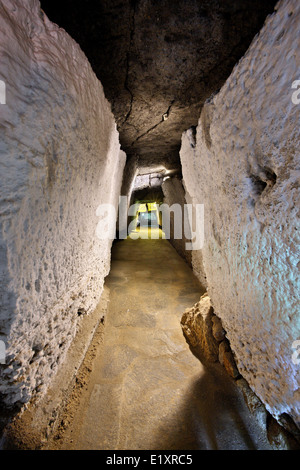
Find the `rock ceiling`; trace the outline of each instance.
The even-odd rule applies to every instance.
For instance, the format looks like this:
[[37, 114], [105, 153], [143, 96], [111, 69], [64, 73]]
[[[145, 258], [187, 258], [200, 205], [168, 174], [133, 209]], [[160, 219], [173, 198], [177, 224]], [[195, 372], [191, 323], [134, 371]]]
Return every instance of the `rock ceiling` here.
[[50, 19], [62, 27], [77, 41], [88, 58], [96, 74], [103, 84], [105, 95], [111, 103], [120, 135], [121, 145], [129, 157], [138, 155], [140, 173], [145, 173], [165, 167], [169, 170], [180, 169], [179, 152], [182, 131], [197, 124], [202, 105], [208, 97], [219, 89], [230, 74], [236, 62], [243, 56], [255, 35], [261, 28], [267, 15], [273, 11], [276, 2], [272, 0], [186, 0], [47, 0], [41, 0], [41, 7]]

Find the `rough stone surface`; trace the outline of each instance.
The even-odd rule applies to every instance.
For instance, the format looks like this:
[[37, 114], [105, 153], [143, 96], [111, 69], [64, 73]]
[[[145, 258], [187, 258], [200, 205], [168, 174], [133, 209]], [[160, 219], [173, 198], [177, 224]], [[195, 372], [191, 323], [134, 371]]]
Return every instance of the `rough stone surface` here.
[[231, 72], [234, 65], [245, 52], [254, 36], [260, 29], [267, 15], [273, 11], [275, 0], [196, 0], [122, 0], [63, 0], [42, 0], [41, 5], [50, 19], [65, 29], [80, 45], [89, 59], [95, 72], [103, 85], [117, 121], [122, 147], [128, 156], [136, 153], [139, 157], [139, 166], [150, 171], [161, 163], [168, 169], [180, 167], [178, 154], [182, 132], [192, 125], [196, 125], [204, 102], [213, 92], [219, 89]]
[[[185, 221], [184, 214], [185, 209], [184, 206], [186, 205], [185, 194], [182, 184], [179, 178], [175, 177], [171, 178], [169, 176], [162, 184], [162, 188], [164, 195], [164, 199], [163, 203], [168, 205], [171, 208], [174, 204], [179, 205], [176, 207], [180, 207], [182, 217], [179, 222], [176, 218], [173, 211], [170, 211], [170, 241], [178, 253], [191, 265], [191, 251], [186, 251], [186, 243], [188, 243], [190, 238], [189, 235], [189, 225]], [[177, 231], [180, 223], [181, 231], [181, 238], [175, 238], [174, 233], [175, 227], [175, 223]]]
[[299, 78], [299, 51], [295, 39], [299, 32], [300, 6], [298, 0], [280, 1], [276, 13], [269, 17], [265, 25], [220, 91], [207, 102], [200, 117], [196, 133], [191, 129], [183, 135], [181, 153], [184, 185], [193, 203], [205, 204], [205, 242], [201, 255], [208, 284], [208, 293], [217, 316], [221, 318], [237, 362], [238, 370], [274, 417], [284, 413], [289, 414], [300, 424], [300, 367], [292, 361], [292, 343], [300, 338], [299, 299], [299, 263], [297, 247], [299, 243], [299, 106], [292, 102], [292, 82]]
[[[207, 291], [208, 284], [207, 286], [207, 279], [203, 264], [203, 260], [202, 249], [198, 250], [192, 250], [191, 255], [191, 260], [193, 271], [201, 283]], [[191, 207], [195, 207], [195, 200], [191, 197], [189, 192], [186, 187], [184, 178], [182, 181], [185, 192], [185, 198], [187, 202]], [[190, 129], [185, 133], [192, 138], [193, 146], [195, 142], [193, 139], [193, 131], [194, 130]], [[206, 216], [204, 211], [204, 225], [206, 222], [205, 220]], [[192, 214], [195, 218], [195, 208]], [[191, 151], [193, 147], [191, 146], [188, 151]]]
[[300, 430], [297, 426], [292, 418], [287, 413], [283, 413], [283, 414], [279, 416], [278, 421], [281, 426], [293, 436], [298, 442], [300, 448]]
[[223, 364], [226, 370], [231, 377], [235, 379], [240, 375], [236, 365], [232, 351], [225, 351], [223, 355]]
[[212, 323], [213, 309], [211, 305], [210, 299], [206, 293], [201, 296], [200, 301], [191, 308], [186, 310], [181, 319], [181, 324], [184, 335], [193, 352], [202, 360], [202, 359], [214, 362], [218, 361], [218, 345], [212, 334]]
[[219, 348], [218, 359], [221, 364], [224, 365], [224, 353], [228, 351], [230, 351], [230, 345], [227, 339], [225, 339], [219, 343]]
[[66, 32], [50, 22], [40, 10], [39, 1], [28, 1], [1, 0], [0, 5], [0, 39], [1, 79], [5, 81], [7, 91], [6, 104], [0, 107], [1, 153], [1, 197], [0, 260], [1, 288], [0, 338], [4, 340], [7, 347], [6, 365], [1, 367], [0, 392], [4, 403], [10, 405], [26, 403], [36, 393], [44, 390], [64, 356], [75, 334], [78, 320], [82, 314], [91, 312], [99, 301], [105, 277], [109, 271], [111, 240], [98, 240], [96, 229], [99, 219], [96, 213], [99, 203], [117, 203], [126, 155], [121, 151], [115, 121], [101, 85], [80, 48]]
[[212, 318], [213, 325], [212, 328], [212, 333], [216, 341], [220, 342], [224, 340], [225, 339], [225, 335], [226, 333], [223, 327], [220, 319], [215, 315]]
[[[213, 345], [214, 338], [218, 347], [218, 361], [224, 368], [226, 372], [233, 380], [236, 385], [241, 391], [248, 409], [255, 418], [260, 428], [268, 437], [269, 442], [273, 449], [280, 450], [300, 449], [300, 434], [299, 429], [291, 417], [285, 413], [280, 416], [276, 421], [267, 410], [263, 403], [250, 387], [248, 383], [241, 375], [237, 367], [233, 352], [226, 337], [221, 341], [217, 341], [213, 334], [213, 326], [218, 324], [218, 330], [226, 335], [226, 331], [222, 327], [222, 321], [215, 315], [211, 315], [211, 331], [205, 326], [205, 322], [197, 323], [197, 314], [199, 303], [205, 299], [207, 303], [210, 300], [206, 292], [192, 309], [187, 309], [182, 318], [181, 322], [184, 335], [192, 351], [202, 362], [207, 360], [215, 363], [215, 356], [210, 354], [207, 349], [207, 343]], [[207, 319], [210, 315], [205, 315], [205, 311], [202, 307], [202, 311]], [[211, 307], [208, 313], [212, 313]]]
[[72, 419], [72, 412], [69, 405], [70, 401], [77, 402], [81, 390], [86, 383], [86, 379], [91, 369], [91, 363], [97, 347], [97, 353], [101, 348], [109, 298], [109, 290], [104, 286], [100, 301], [95, 310], [89, 315], [82, 318], [75, 338], [67, 352], [66, 357], [52, 381], [45, 394], [36, 398], [21, 412], [12, 417], [10, 412], [9, 420], [4, 423], [4, 431], [0, 441], [0, 450], [7, 450], [17, 449], [26, 450], [39, 450], [42, 446], [61, 424], [62, 420], [66, 421], [65, 410], [69, 410], [68, 419]]
[[250, 411], [256, 418], [259, 425], [263, 430], [267, 431], [267, 412], [265, 407], [261, 401], [254, 392], [253, 392], [244, 378], [238, 378], [236, 381], [237, 386], [241, 389], [245, 399], [247, 405]]
[[287, 431], [270, 415], [267, 426], [267, 432], [268, 440], [272, 446], [276, 450], [299, 450], [299, 442]]

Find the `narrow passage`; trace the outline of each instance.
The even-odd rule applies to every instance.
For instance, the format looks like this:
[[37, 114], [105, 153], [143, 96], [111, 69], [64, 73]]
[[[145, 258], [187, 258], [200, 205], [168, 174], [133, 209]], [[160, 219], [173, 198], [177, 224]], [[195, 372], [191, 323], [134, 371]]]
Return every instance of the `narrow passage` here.
[[181, 331], [180, 321], [183, 311], [198, 301], [203, 291], [188, 265], [177, 253], [168, 241], [162, 238], [160, 230], [160, 240], [129, 239], [115, 244], [112, 251], [112, 267], [106, 283], [110, 290], [110, 303], [105, 325], [104, 340], [101, 351], [95, 360], [81, 408], [60, 444], [62, 449], [131, 450], [256, 449], [268, 449], [269, 445], [248, 410], [239, 391], [220, 365], [205, 367], [192, 355]]

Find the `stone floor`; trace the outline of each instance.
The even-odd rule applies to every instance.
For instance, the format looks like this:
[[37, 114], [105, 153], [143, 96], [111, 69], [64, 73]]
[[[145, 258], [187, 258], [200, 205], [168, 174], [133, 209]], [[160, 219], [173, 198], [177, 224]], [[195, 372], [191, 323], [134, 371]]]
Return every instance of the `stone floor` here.
[[250, 414], [238, 389], [219, 364], [208, 368], [192, 355], [181, 331], [180, 322], [183, 311], [198, 301], [203, 290], [187, 264], [176, 252], [167, 240], [162, 239], [160, 231], [160, 239], [129, 239], [118, 242], [113, 246], [111, 271], [106, 281], [110, 291], [110, 303], [105, 325], [104, 341], [101, 350], [97, 355], [79, 409], [60, 443], [60, 449], [132, 450], [255, 449], [269, 449], [269, 444]]

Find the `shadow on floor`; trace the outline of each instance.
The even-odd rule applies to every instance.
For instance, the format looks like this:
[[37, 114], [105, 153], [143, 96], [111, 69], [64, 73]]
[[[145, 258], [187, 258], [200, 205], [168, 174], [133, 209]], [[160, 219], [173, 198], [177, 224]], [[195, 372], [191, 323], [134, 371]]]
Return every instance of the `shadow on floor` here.
[[271, 449], [267, 439], [250, 413], [239, 390], [231, 378], [218, 365], [204, 366], [204, 373], [192, 385], [183, 399], [182, 405], [172, 419], [172, 426], [161, 427], [158, 431], [152, 448], [158, 450], [267, 450]]

